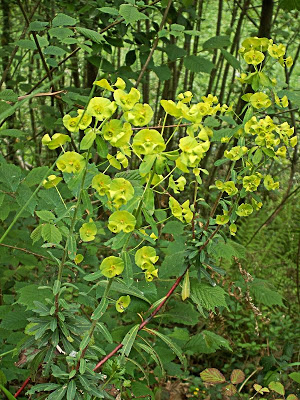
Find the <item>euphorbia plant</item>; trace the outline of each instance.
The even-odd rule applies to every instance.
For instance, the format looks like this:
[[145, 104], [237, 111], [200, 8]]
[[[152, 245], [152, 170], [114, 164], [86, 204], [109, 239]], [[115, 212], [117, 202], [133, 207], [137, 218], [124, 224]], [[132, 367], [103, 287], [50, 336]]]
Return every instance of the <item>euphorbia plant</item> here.
[[[234, 236], [238, 228], [238, 219], [246, 217], [263, 205], [258, 193], [263, 184], [266, 190], [275, 190], [280, 186], [268, 172], [268, 166], [271, 161], [279, 162], [286, 157], [289, 148], [297, 143], [292, 129], [286, 122], [280, 125], [267, 115], [269, 107], [288, 107], [287, 97], [279, 98], [276, 92], [276, 81], [268, 75], [268, 65], [275, 62], [288, 67], [292, 64], [290, 57], [285, 58], [285, 48], [265, 38], [249, 38], [244, 41], [240, 52], [246, 63], [253, 65], [254, 72], [240, 74], [240, 83], [252, 85], [253, 92], [242, 96], [246, 103], [242, 116], [234, 116], [233, 105], [220, 104], [215, 95], [202, 96], [200, 101], [189, 91], [178, 94], [178, 101], [161, 100], [162, 108], [178, 122], [172, 132], [167, 138], [165, 125], [151, 127], [153, 112], [151, 106], [140, 102], [140, 92], [119, 78], [113, 84], [104, 79], [95, 81], [89, 101], [85, 108], [64, 116], [63, 123], [75, 142], [79, 142], [79, 132], [84, 132], [77, 152], [69, 149], [70, 136], [63, 134], [45, 135], [42, 141], [50, 150], [63, 149], [56, 163], [56, 172], [45, 180], [43, 190], [58, 191], [64, 211], [61, 215], [56, 209], [36, 211], [41, 223], [30, 235], [34, 241], [43, 240], [50, 249], [50, 254], [58, 269], [44, 302], [35, 302], [34, 317], [30, 318], [26, 331], [30, 338], [23, 347], [33, 356], [36, 368], [40, 365], [46, 383], [35, 385], [28, 393], [49, 392], [48, 399], [89, 399], [111, 397], [106, 390], [111, 382], [128, 397], [131, 392], [130, 383], [125, 374], [124, 365], [132, 350], [142, 350], [160, 364], [148, 340], [155, 336], [164, 341], [177, 355], [182, 363], [186, 364], [185, 356], [178, 345], [159, 331], [148, 327], [172, 294], [182, 282], [182, 300], [195, 305], [202, 315], [219, 307], [226, 307], [225, 291], [216, 285], [210, 275], [211, 269], [220, 274], [220, 268], [214, 266], [218, 257], [213, 252], [223, 233]], [[206, 204], [202, 197], [202, 175], [210, 172], [201, 167], [201, 162], [216, 139], [228, 145], [218, 165], [224, 166], [211, 189], [215, 198], [212, 205]], [[231, 126], [230, 134], [220, 138], [211, 128], [211, 117], [220, 119]], [[121, 343], [113, 347], [112, 325], [118, 326], [123, 317], [127, 333]], [[131, 322], [126, 327], [126, 315], [134, 305], [132, 299], [139, 299], [145, 303], [153, 304], [148, 311], [133, 309]], [[156, 293], [157, 288], [166, 291], [154, 301], [148, 299], [150, 293]], [[170, 288], [164, 281], [166, 277], [176, 280]], [[182, 138], [178, 133], [182, 123], [186, 130]], [[86, 293], [81, 288], [88, 282], [93, 282]], [[204, 207], [210, 206], [209, 216], [205, 217]], [[110, 360], [115, 354], [119, 355], [115, 361]], [[91, 97], [96, 89], [100, 95]], [[129, 165], [139, 165], [133, 171]], [[105, 357], [104, 348], [111, 352]], [[103, 365], [105, 374], [99, 371]]]

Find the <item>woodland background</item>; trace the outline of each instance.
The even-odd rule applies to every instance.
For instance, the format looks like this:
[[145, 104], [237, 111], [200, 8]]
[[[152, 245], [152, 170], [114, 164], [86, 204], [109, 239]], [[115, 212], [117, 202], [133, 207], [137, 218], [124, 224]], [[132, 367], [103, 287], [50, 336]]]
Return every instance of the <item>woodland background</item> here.
[[[198, 97], [212, 93], [218, 96], [220, 103], [233, 104], [238, 115], [243, 107], [241, 85], [237, 83], [238, 50], [243, 40], [250, 36], [267, 37], [287, 46], [287, 52], [295, 61], [291, 68], [274, 75], [282, 85], [281, 95], [287, 95], [290, 102], [288, 111], [276, 116], [297, 129], [300, 100], [297, 78], [299, 74], [299, 0], [250, 0], [236, 1], [232, 0], [132, 1], [127, 2], [98, 0], [76, 1], [21, 1], [1, 0], [0, 99], [0, 216], [2, 233], [32, 191], [31, 186], [38, 182], [39, 176], [32, 176], [32, 181], [15, 192], [15, 181], [23, 170], [30, 171], [37, 167], [51, 166], [56, 155], [42, 147], [41, 138], [47, 133], [62, 132], [62, 115], [78, 108], [83, 107], [100, 67], [100, 77], [110, 79], [113, 83], [119, 76], [129, 83], [138, 81], [143, 101], [155, 106], [154, 125], [160, 124], [164, 115], [159, 102], [161, 98], [175, 100], [178, 93], [189, 89]], [[220, 265], [228, 272], [221, 283], [228, 292], [230, 311], [210, 315], [208, 319], [201, 319], [190, 310], [177, 310], [171, 321], [186, 335], [192, 334], [194, 324], [224, 337], [232, 349], [219, 350], [209, 343], [190, 350], [189, 375], [178, 381], [175, 377], [182, 373], [171, 350], [160, 348], [169, 378], [160, 388], [161, 398], [182, 398], [187, 391], [192, 398], [201, 398], [195, 388], [200, 387], [199, 373], [208, 366], [218, 368], [227, 375], [235, 368], [240, 368], [248, 375], [259, 366], [255, 379], [261, 383], [267, 374], [287, 379], [286, 364], [299, 361], [299, 309], [300, 305], [299, 164], [297, 145], [285, 162], [273, 163], [270, 168], [271, 174], [280, 180], [281, 186], [265, 200], [263, 209], [241, 222], [234, 242], [245, 247], [239, 257], [242, 261], [241, 268], [223, 248], [219, 251], [225, 253]], [[40, 268], [35, 266], [42, 261], [35, 253], [48, 257], [46, 250], [33, 243], [28, 234], [28, 223], [22, 221], [16, 225], [0, 248], [1, 267], [0, 272], [0, 351], [1, 369], [13, 388], [27, 377], [27, 371], [22, 368], [22, 358], [11, 352], [22, 338], [22, 330], [26, 325], [26, 311], [15, 317], [8, 310], [23, 310], [20, 294], [25, 286], [40, 281]], [[216, 161], [221, 159], [226, 145], [216, 139], [201, 166], [211, 172], [203, 181], [203, 197], [208, 201], [211, 195], [208, 189], [216, 178]], [[245, 287], [247, 276], [240, 273], [242, 269], [256, 278], [248, 298], [237, 287]], [[163, 322], [166, 331], [171, 322], [167, 317]], [[167, 125], [174, 124], [172, 117], [168, 116]], [[220, 128], [212, 122], [212, 126], [217, 132]], [[71, 148], [76, 149], [76, 143], [72, 141]], [[7, 171], [15, 174], [8, 177]]]

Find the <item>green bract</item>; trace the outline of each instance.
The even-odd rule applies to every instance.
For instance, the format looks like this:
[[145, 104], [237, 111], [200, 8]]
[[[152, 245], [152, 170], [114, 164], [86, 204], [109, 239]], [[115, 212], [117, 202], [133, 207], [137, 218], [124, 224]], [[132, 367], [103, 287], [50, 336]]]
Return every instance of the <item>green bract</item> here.
[[48, 178], [43, 181], [43, 186], [47, 189], [49, 189], [58, 185], [58, 183], [62, 181], [62, 178], [54, 175], [49, 175]]
[[112, 119], [103, 126], [102, 131], [103, 136], [105, 140], [109, 141], [112, 146], [118, 147], [122, 147], [128, 144], [129, 141], [132, 134], [131, 124], [127, 123], [128, 122], [123, 123], [119, 120], [115, 119]]
[[99, 267], [103, 275], [108, 278], [112, 278], [122, 273], [124, 269], [124, 263], [122, 259], [119, 257], [111, 256], [104, 259]]
[[131, 299], [129, 295], [125, 296], [123, 296], [119, 297], [119, 298], [116, 302], [116, 310], [121, 313], [125, 311], [125, 310], [129, 305], [131, 301]]
[[92, 121], [92, 117], [88, 112], [84, 112], [84, 110], [77, 110], [79, 117], [79, 129], [84, 130], [89, 127]]
[[244, 54], [244, 58], [247, 63], [248, 64], [257, 65], [261, 63], [264, 59], [265, 58], [263, 53], [259, 51], [254, 50], [250, 50]]
[[87, 108], [87, 113], [92, 116], [96, 118], [97, 120], [102, 121], [111, 117], [116, 110], [117, 106], [115, 102], [111, 102], [109, 99], [101, 97], [95, 97], [90, 100], [90, 101]]
[[152, 129], [143, 129], [134, 136], [132, 146], [135, 153], [141, 155], [141, 154], [145, 155], [156, 154], [161, 152], [165, 150], [166, 146], [163, 138], [160, 133], [156, 130]]
[[83, 156], [75, 152], [67, 152], [60, 156], [56, 164], [58, 169], [64, 172], [69, 173], [78, 173], [83, 169], [85, 165], [85, 161]]
[[117, 209], [124, 204], [125, 204], [132, 198], [134, 194], [134, 190], [133, 187], [129, 181], [124, 179], [125, 178], [115, 178], [111, 183], [109, 189], [109, 195], [114, 205]]
[[251, 95], [249, 100], [252, 106], [257, 109], [265, 108], [269, 107], [272, 103], [268, 96], [265, 93], [259, 92], [256, 93]]
[[264, 179], [264, 185], [267, 190], [275, 190], [279, 188], [279, 182], [274, 182], [274, 179], [270, 176], [272, 175], [266, 175], [266, 177]]
[[238, 193], [238, 189], [236, 187], [234, 182], [232, 181], [228, 181], [224, 183], [220, 181], [216, 181], [215, 184], [218, 189], [224, 191], [230, 196], [232, 196]]
[[79, 231], [80, 235], [80, 237], [84, 242], [88, 242], [94, 240], [97, 233], [97, 228], [95, 224], [91, 218], [90, 221], [88, 223], [84, 223], [81, 227]]
[[97, 191], [100, 196], [103, 196], [107, 194], [109, 189], [109, 186], [111, 182], [111, 178], [109, 176], [102, 173], [99, 173], [93, 177], [92, 183], [92, 187]]
[[223, 215], [217, 215], [216, 218], [216, 223], [219, 225], [223, 225], [228, 223], [229, 221], [229, 217], [228, 212], [223, 211]]
[[249, 176], [245, 176], [243, 179], [243, 187], [244, 187], [246, 191], [252, 192], [256, 190], [257, 190], [261, 180], [261, 177], [257, 175], [253, 175]]
[[153, 116], [153, 111], [151, 107], [147, 104], [136, 104], [131, 110], [124, 113], [124, 117], [127, 121], [135, 126], [144, 126], [148, 124], [151, 120]]
[[42, 143], [47, 146], [51, 150], [53, 150], [64, 145], [66, 142], [70, 142], [72, 140], [71, 139], [68, 135], [57, 133], [53, 135], [51, 139], [47, 133], [42, 139]]
[[247, 152], [248, 151], [247, 147], [243, 146], [234, 146], [230, 151], [226, 150], [225, 149], [224, 156], [227, 158], [233, 161], [238, 160], [244, 156]]
[[119, 89], [115, 90], [114, 95], [115, 102], [125, 111], [131, 110], [138, 101], [139, 101], [140, 97], [140, 92], [135, 88], [131, 88], [130, 92], [128, 93], [127, 93], [123, 90]]
[[250, 204], [244, 203], [242, 203], [238, 208], [236, 212], [236, 214], [242, 217], [243, 216], [248, 216], [253, 213], [253, 208]]
[[128, 233], [134, 230], [136, 223], [136, 219], [132, 214], [127, 211], [115, 211], [109, 218], [109, 222], [108, 226], [109, 230], [113, 232], [114, 233], [118, 233], [121, 231], [125, 231], [123, 232]]
[[152, 268], [159, 258], [160, 257], [156, 256], [156, 252], [154, 248], [149, 246], [144, 246], [138, 250], [135, 255], [135, 262], [137, 266], [144, 270], [147, 269]]
[[79, 122], [80, 118], [79, 116], [73, 117], [72, 117], [68, 114], [63, 117], [63, 123], [66, 129], [70, 131], [71, 132], [78, 132], [79, 130]]

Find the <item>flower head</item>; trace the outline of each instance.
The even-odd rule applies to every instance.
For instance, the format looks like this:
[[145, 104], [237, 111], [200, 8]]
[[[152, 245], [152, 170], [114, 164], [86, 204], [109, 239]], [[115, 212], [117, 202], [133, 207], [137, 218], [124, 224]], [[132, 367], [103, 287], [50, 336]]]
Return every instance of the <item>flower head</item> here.
[[129, 305], [131, 301], [131, 299], [129, 295], [125, 296], [120, 296], [116, 303], [116, 310], [122, 314]]
[[102, 173], [98, 173], [100, 174], [95, 175], [92, 180], [92, 187], [97, 191], [100, 196], [103, 196], [107, 194], [109, 190], [110, 182], [111, 184], [111, 179], [109, 176]]
[[163, 138], [160, 133], [156, 130], [152, 129], [143, 129], [134, 136], [132, 146], [135, 153], [139, 155], [144, 154], [142, 155], [156, 154], [164, 151], [166, 146]]
[[115, 90], [114, 95], [115, 102], [125, 111], [130, 111], [139, 100], [140, 98], [140, 92], [135, 88], [131, 88], [130, 92], [126, 93], [124, 90], [120, 89]]
[[108, 222], [109, 222], [108, 226], [109, 230], [113, 232], [114, 233], [118, 233], [121, 231], [128, 233], [134, 230], [136, 223], [136, 219], [132, 214], [127, 211], [115, 211], [109, 218]]
[[75, 152], [67, 152], [62, 155], [58, 159], [56, 164], [58, 169], [64, 172], [69, 173], [78, 173], [84, 168], [85, 164], [85, 160], [83, 156]]
[[144, 126], [148, 124], [151, 120], [153, 116], [153, 111], [149, 104], [143, 104], [137, 103], [131, 110], [124, 113], [124, 117], [127, 121], [135, 126]]
[[113, 115], [116, 110], [117, 106], [115, 102], [111, 102], [109, 99], [101, 97], [95, 97], [90, 100], [90, 101], [87, 108], [87, 113], [92, 116], [96, 118], [97, 120], [102, 121], [109, 118]]
[[119, 257], [111, 256], [106, 258], [102, 261], [102, 262], [99, 267], [103, 275], [108, 278], [113, 278], [113, 277], [122, 273], [124, 269], [124, 263], [122, 259]]
[[81, 240], [85, 241], [83, 242], [88, 242], [94, 240], [97, 233], [97, 228], [95, 224], [91, 218], [90, 221], [88, 223], [84, 223], [81, 227], [79, 231]]

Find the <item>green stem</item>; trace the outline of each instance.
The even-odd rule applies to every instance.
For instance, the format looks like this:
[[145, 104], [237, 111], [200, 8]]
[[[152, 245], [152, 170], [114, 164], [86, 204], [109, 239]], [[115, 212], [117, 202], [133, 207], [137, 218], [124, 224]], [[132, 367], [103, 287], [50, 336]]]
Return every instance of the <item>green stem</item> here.
[[28, 205], [37, 193], [43, 184], [43, 182], [47, 177], [50, 171], [51, 172], [52, 171], [55, 165], [57, 160], [55, 160], [55, 161], [47, 172], [42, 179], [39, 185], [38, 186], [27, 201], [25, 203], [21, 209], [16, 215], [13, 220], [0, 239], [0, 242], [1, 244], [8, 234], [19, 218], [27, 207]]
[[[114, 279], [115, 278], [110, 278], [106, 287], [103, 295], [101, 301], [107, 298], [109, 292]], [[90, 339], [92, 338], [94, 331], [98, 322], [101, 317], [100, 317], [97, 319], [93, 320], [93, 321], [90, 328], [89, 333], [88, 335]], [[80, 365], [80, 360], [85, 357], [84, 356], [89, 346], [89, 342], [82, 351], [79, 358], [76, 368], [76, 370], [78, 370]]]
[[[78, 211], [80, 205], [83, 189], [86, 176], [87, 172], [88, 162], [90, 152], [89, 150], [86, 156], [86, 164], [84, 169], [83, 176], [81, 181], [79, 193], [74, 212], [69, 231], [69, 237], [73, 236], [74, 228], [76, 223]], [[63, 254], [61, 262], [59, 266], [59, 268], [57, 280], [61, 281], [63, 270], [64, 265], [66, 260], [69, 242], [67, 239]]]

